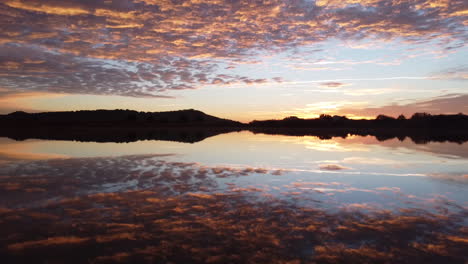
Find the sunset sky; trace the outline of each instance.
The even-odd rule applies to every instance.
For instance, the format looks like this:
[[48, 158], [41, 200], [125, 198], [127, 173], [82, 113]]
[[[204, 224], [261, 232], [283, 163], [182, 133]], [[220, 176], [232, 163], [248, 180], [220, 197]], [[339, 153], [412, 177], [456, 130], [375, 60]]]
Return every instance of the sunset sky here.
[[267, 1], [243, 0], [1, 0], [0, 8], [0, 114], [15, 111], [48, 111], [94, 109], [132, 109], [142, 111], [161, 111], [194, 108], [216, 116], [243, 121], [291, 116], [314, 117], [322, 113], [346, 115], [350, 117], [374, 117], [380, 113], [394, 115], [426, 111], [432, 113], [468, 113], [468, 0], [273, 0]]

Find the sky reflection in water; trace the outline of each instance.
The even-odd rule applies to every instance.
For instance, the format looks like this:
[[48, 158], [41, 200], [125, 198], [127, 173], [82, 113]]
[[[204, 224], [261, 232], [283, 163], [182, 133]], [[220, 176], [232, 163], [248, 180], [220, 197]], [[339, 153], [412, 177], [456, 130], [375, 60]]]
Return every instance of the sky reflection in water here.
[[1, 138], [0, 196], [1, 252], [10, 263], [32, 260], [105, 263], [117, 261], [167, 263], [207, 262], [218, 263], [235, 262], [298, 263], [387, 262], [465, 263], [468, 246], [468, 198], [466, 194], [468, 179], [468, 144], [434, 143], [419, 145], [406, 141], [391, 140], [380, 142], [371, 137], [352, 137], [345, 139], [322, 140], [312, 137], [273, 136], [245, 132], [218, 135], [195, 144], [158, 141], [143, 141], [123, 144], [28, 140], [23, 143]]

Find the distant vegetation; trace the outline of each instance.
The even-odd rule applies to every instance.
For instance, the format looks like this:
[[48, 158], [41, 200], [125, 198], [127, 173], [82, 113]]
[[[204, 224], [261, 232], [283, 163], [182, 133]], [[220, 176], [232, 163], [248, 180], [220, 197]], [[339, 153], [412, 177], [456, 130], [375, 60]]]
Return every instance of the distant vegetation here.
[[468, 116], [463, 114], [447, 115], [433, 115], [426, 113], [415, 113], [410, 118], [406, 118], [403, 114], [396, 118], [384, 115], [379, 115], [374, 119], [371, 120], [365, 119], [358, 120], [350, 119], [344, 116], [334, 116], [322, 114], [319, 118], [311, 119], [302, 119], [294, 116], [285, 118], [281, 120], [275, 120], [255, 121], [248, 123], [252, 127], [285, 127], [290, 128], [294, 127], [301, 128], [402, 128], [407, 129], [412, 128], [416, 128], [453, 129], [468, 129]]
[[441, 142], [447, 141], [461, 143], [468, 141], [468, 116], [463, 114], [449, 115], [433, 115], [426, 113], [415, 113], [408, 119], [403, 114], [396, 118], [384, 115], [379, 115], [374, 119], [370, 120], [366, 119], [357, 120], [349, 119], [344, 116], [338, 116], [322, 115], [318, 118], [312, 119], [303, 119], [292, 116], [279, 120], [253, 121], [249, 123], [250, 130], [256, 133], [273, 134], [297, 136], [316, 136], [322, 139], [329, 139], [333, 137], [340, 137], [345, 138], [349, 135], [370, 136], [374, 136], [380, 141], [397, 138], [402, 142], [405, 138], [409, 138], [414, 142], [420, 144], [424, 144], [432, 141]]
[[385, 140], [396, 138], [403, 140], [408, 137], [416, 143], [425, 143], [433, 141], [441, 142], [446, 141], [462, 143], [468, 141], [468, 116], [463, 114], [447, 115], [433, 115], [426, 113], [415, 113], [409, 119], [402, 115], [395, 117], [380, 115], [371, 120], [366, 119], [356, 120], [341, 116], [322, 115], [318, 118], [310, 119], [303, 119], [293, 116], [278, 120], [253, 121], [247, 124], [242, 123], [209, 115], [197, 110], [190, 109], [186, 110], [163, 112], [141, 112], [129, 110], [103, 110], [35, 113], [16, 112], [6, 115], [0, 115], [0, 136], [8, 137], [20, 140], [30, 138], [109, 142], [126, 142], [149, 139], [164, 140], [172, 140], [184, 142], [196, 142], [210, 136], [234, 131], [247, 130], [257, 133], [303, 136], [308, 135], [328, 139], [334, 137], [346, 137], [350, 135], [374, 136], [379, 140]]
[[327, 128], [377, 128], [381, 127], [394, 128], [447, 128], [468, 129], [468, 116], [463, 114], [445, 115], [433, 115], [426, 113], [415, 113], [409, 119], [402, 115], [398, 116], [397, 118], [385, 115], [378, 115], [374, 120], [364, 119], [357, 120], [353, 119], [349, 119], [345, 116], [330, 115], [322, 114], [319, 118], [309, 119], [304, 119], [293, 116], [278, 120], [271, 120], [253, 121], [247, 124], [222, 118], [215, 117], [193, 109], [175, 111], [159, 112], [141, 112], [129, 110], [116, 109], [118, 110], [91, 110], [35, 113], [28, 113], [19, 111], [6, 115], [0, 115], [0, 122], [3, 124], [35, 126], [37, 125], [46, 126], [62, 125], [81, 126], [97, 126], [101, 127], [108, 126], [155, 126], [159, 127], [176, 126], [196, 126], [205, 127], [209, 126], [268, 127]]

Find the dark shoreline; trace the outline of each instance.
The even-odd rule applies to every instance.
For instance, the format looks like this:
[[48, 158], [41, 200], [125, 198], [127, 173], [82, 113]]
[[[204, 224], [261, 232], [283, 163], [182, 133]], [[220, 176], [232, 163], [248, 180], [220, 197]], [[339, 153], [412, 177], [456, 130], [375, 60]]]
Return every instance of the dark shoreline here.
[[396, 138], [402, 141], [408, 138], [418, 144], [424, 144], [430, 142], [453, 142], [461, 144], [468, 141], [468, 116], [463, 114], [449, 115], [432, 115], [425, 113], [416, 113], [410, 119], [403, 116], [396, 118], [380, 115], [375, 119], [371, 120], [364, 119], [358, 120], [349, 119], [344, 116], [335, 116], [323, 115], [315, 119], [303, 119], [295, 117], [290, 117], [278, 120], [253, 121], [247, 124], [231, 120], [215, 117], [193, 109], [167, 112], [140, 112], [129, 110], [104, 110], [34, 113], [17, 112], [6, 115], [0, 115], [0, 137], [7, 137], [17, 140], [23, 140], [31, 138], [37, 139], [70, 140], [88, 142], [132, 142], [142, 140], [162, 140], [194, 143], [219, 134], [246, 130], [256, 133], [275, 135], [302, 136], [316, 136], [322, 139], [330, 139], [334, 137], [345, 138], [352, 135], [363, 136], [374, 136], [380, 141]]
[[432, 130], [412, 128], [405, 129], [399, 128], [296, 128], [274, 127], [253, 127], [249, 126], [229, 127], [184, 127], [180, 126], [164, 127], [124, 127], [72, 126], [38, 126], [36, 127], [16, 127], [4, 128], [0, 130], [0, 137], [7, 137], [19, 141], [29, 139], [62, 140], [85, 142], [113, 142], [120, 143], [133, 142], [145, 140], [153, 140], [174, 141], [188, 143], [195, 143], [214, 136], [232, 132], [249, 131], [255, 134], [280, 135], [301, 137], [306, 136], [314, 136], [324, 140], [335, 138], [346, 138], [350, 136], [373, 136], [379, 141], [394, 139], [402, 140], [409, 139], [417, 144], [425, 144], [431, 142], [451, 142], [461, 144], [468, 141], [468, 130], [444, 129], [430, 129]]
[[397, 138], [398, 140], [402, 141], [408, 138], [417, 144], [423, 144], [431, 142], [453, 142], [461, 144], [468, 141], [468, 130], [455, 130], [433, 129], [430, 130], [414, 128], [410, 128], [406, 129], [402, 128], [295, 128], [273, 127], [254, 127], [247, 130], [258, 133], [273, 135], [302, 136], [315, 136], [324, 140], [331, 139], [336, 137], [345, 138], [349, 136], [374, 136], [379, 141], [383, 141]]
[[17, 128], [3, 129], [0, 132], [0, 137], [7, 137], [19, 141], [30, 139], [59, 140], [86, 142], [97, 142], [104, 143], [108, 142], [125, 143], [147, 140], [155, 140], [172, 141], [188, 143], [192, 143], [199, 142], [207, 138], [221, 134], [243, 130], [239, 128], [221, 127], [213, 127], [209, 128], [195, 127], [185, 128], [187, 127], [98, 127], [94, 126], [90, 127], [72, 127], [50, 126], [41, 126], [28, 129], [15, 129]]

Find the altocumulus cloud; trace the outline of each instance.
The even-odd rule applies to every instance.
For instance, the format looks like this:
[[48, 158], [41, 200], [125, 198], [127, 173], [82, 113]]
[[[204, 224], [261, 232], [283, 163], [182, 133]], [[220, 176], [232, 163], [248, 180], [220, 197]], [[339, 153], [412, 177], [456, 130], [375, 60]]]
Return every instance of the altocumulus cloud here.
[[431, 98], [426, 100], [418, 101], [406, 104], [397, 104], [387, 105], [380, 107], [371, 107], [367, 108], [363, 107], [358, 109], [354, 108], [343, 108], [339, 110], [356, 115], [367, 116], [376, 116], [381, 113], [387, 113], [394, 116], [398, 116], [400, 114], [404, 114], [408, 116], [416, 112], [441, 113], [447, 113], [456, 114], [461, 112], [464, 113], [468, 113], [468, 106], [466, 102], [468, 101], [468, 94], [449, 94], [447, 95]]
[[195, 89], [206, 84], [261, 83], [269, 80], [221, 72], [228, 63], [250, 60], [253, 56], [266, 52], [290, 50], [296, 47], [314, 44], [333, 38], [349, 40], [358, 40], [364, 38], [388, 40], [399, 39], [416, 43], [437, 43], [447, 49], [454, 49], [467, 40], [466, 21], [468, 3], [462, 0], [446, 1], [413, 0], [403, 1], [380, 0], [354, 1], [319, 0], [315, 1], [303, 0], [239, 1], [215, 0], [207, 1], [131, 0], [98, 1], [58, 0], [4, 0], [0, 5], [0, 23], [2, 27], [0, 34], [0, 86], [18, 92], [28, 90], [63, 93], [104, 94], [132, 96], [167, 96], [167, 92], [184, 89]]

